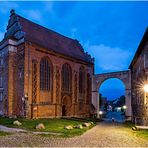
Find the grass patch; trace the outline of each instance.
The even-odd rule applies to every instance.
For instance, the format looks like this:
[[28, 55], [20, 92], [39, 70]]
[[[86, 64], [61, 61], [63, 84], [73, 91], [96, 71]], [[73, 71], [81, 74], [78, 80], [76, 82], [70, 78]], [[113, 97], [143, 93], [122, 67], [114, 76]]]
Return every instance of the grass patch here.
[[[37, 131], [48, 132], [61, 133], [62, 135], [62, 137], [70, 137], [80, 135], [87, 131], [89, 129], [96, 125], [95, 124], [90, 126], [91, 127], [85, 127], [82, 129], [76, 129], [68, 130], [64, 129], [64, 126], [69, 125], [70, 125], [74, 126], [80, 124], [82, 124], [86, 121], [79, 121], [67, 119], [27, 119], [23, 118], [13, 119], [8, 118], [0, 117], [0, 124], [3, 125], [4, 125], [8, 127], [12, 127], [24, 129], [31, 131]], [[45, 125], [45, 129], [40, 130], [36, 130], [35, 127], [35, 126], [40, 123], [43, 123]], [[13, 121], [14, 121], [17, 120], [21, 122], [23, 124], [20, 126], [13, 125]]]
[[135, 131], [136, 136], [143, 138], [148, 140], [148, 130], [137, 130], [139, 131]]
[[[140, 129], [138, 130], [134, 130], [132, 131], [134, 135], [137, 135], [135, 136], [140, 137], [148, 140], [148, 130], [144, 130]], [[124, 125], [124, 127], [132, 129], [132, 127], [136, 127], [135, 126], [132, 122], [125, 122]]]
[[131, 128], [135, 126], [134, 123], [133, 123], [130, 121], [125, 121], [127, 122], [123, 123], [124, 127]]
[[9, 135], [11, 134], [6, 132], [0, 131], [0, 136], [4, 136]]

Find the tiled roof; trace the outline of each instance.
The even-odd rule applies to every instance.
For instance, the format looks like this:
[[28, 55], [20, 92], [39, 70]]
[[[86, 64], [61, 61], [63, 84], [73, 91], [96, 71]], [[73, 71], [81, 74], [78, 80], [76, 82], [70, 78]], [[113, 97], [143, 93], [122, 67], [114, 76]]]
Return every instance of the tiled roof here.
[[[20, 25], [21, 26], [19, 30], [22, 29], [20, 30], [24, 33], [23, 37], [24, 35], [25, 40], [29, 41], [45, 48], [49, 50], [51, 50], [57, 53], [58, 53], [71, 57], [84, 61], [89, 63], [93, 63], [93, 59], [89, 55], [84, 52], [84, 50], [81, 45], [78, 41], [64, 36], [56, 32], [46, 28], [27, 19], [17, 14], [11, 12], [11, 14], [7, 29], [7, 30], [7, 32], [14, 32], [12, 31], [8, 31], [8, 30], [13, 30], [11, 28], [11, 26], [16, 26]], [[13, 25], [13, 21], [15, 24], [17, 21], [18, 25]], [[6, 36], [10, 36], [8, 35], [13, 33], [8, 33], [6, 33]], [[17, 29], [13, 29], [14, 30], [18, 30]]]

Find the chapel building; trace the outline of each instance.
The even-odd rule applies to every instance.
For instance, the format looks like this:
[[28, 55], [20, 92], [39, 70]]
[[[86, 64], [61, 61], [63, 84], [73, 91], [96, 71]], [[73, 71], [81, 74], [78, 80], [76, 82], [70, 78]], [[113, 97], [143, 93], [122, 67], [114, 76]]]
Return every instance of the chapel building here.
[[92, 83], [92, 77], [94, 73], [94, 60], [89, 54], [84, 52], [84, 50], [80, 43], [76, 40], [66, 37], [56, 32], [46, 28], [31, 21], [15, 13], [12, 9], [6, 32], [4, 38], [0, 43], [0, 114], [8, 116], [19, 116], [29, 118], [50, 118], [66, 116], [71, 117], [89, 117], [91, 110], [91, 101], [92, 93], [91, 89]]

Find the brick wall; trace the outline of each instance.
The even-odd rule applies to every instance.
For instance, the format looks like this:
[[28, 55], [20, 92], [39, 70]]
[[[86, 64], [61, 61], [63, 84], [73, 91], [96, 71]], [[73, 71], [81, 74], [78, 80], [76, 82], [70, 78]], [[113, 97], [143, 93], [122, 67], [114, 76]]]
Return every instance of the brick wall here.
[[[28, 117], [35, 117], [33, 118], [42, 117], [53, 117], [57, 116], [58, 117], [62, 115], [62, 100], [65, 95], [69, 95], [70, 94], [63, 94], [61, 90], [61, 72], [63, 63], [67, 63], [71, 66], [72, 70], [72, 93], [69, 98], [72, 102], [70, 108], [69, 106], [69, 111], [68, 116], [81, 116], [79, 115], [87, 116], [89, 115], [90, 103], [91, 101], [87, 102], [86, 99], [86, 93], [84, 96], [84, 102], [83, 109], [79, 113], [78, 106], [78, 101], [79, 97], [78, 86], [79, 78], [78, 76], [79, 72], [79, 68], [83, 65], [86, 71], [86, 75], [88, 72], [92, 78], [93, 72], [93, 66], [83, 62], [73, 59], [62, 56], [51, 52], [36, 45], [32, 44], [26, 44], [25, 47], [24, 77], [24, 94], [28, 94], [29, 102], [29, 112]], [[52, 77], [53, 75], [52, 83], [52, 87], [51, 91], [41, 91], [40, 88], [40, 60], [44, 57], [48, 57], [51, 62], [52, 66]], [[32, 62], [34, 59], [37, 63], [37, 91], [36, 104], [32, 104], [32, 81]], [[74, 75], [76, 72], [77, 74], [77, 92], [74, 92], [75, 88], [75, 85], [74, 80], [75, 82]], [[77, 94], [76, 103], [75, 101], [75, 97], [74, 93]], [[91, 100], [91, 96], [90, 94], [90, 98]], [[57, 75], [58, 72], [58, 77]]]
[[[62, 116], [62, 111], [63, 100], [66, 96], [68, 100], [66, 106], [68, 111], [66, 115], [69, 116], [89, 116], [91, 99], [91, 92], [88, 99], [87, 88], [87, 79], [85, 83], [85, 90], [83, 106], [81, 110], [79, 110], [79, 98], [81, 97], [79, 93], [79, 69], [82, 65], [85, 69], [85, 75], [90, 74], [90, 78], [92, 78], [93, 72], [93, 65], [81, 61], [57, 54], [42, 48], [34, 44], [29, 43], [25, 42], [27, 43], [17, 46], [16, 50], [12, 52], [10, 51], [5, 58], [5, 66], [4, 70], [1, 70], [0, 75], [3, 73], [5, 76], [5, 81], [4, 88], [7, 100], [7, 104], [3, 102], [0, 102], [0, 108], [4, 111], [6, 115], [11, 116], [17, 115], [18, 116], [25, 116], [28, 118], [39, 118], [58, 117]], [[40, 90], [40, 62], [43, 57], [47, 57], [50, 61], [52, 66], [51, 71], [52, 69], [52, 76], [51, 80], [52, 82], [52, 86], [50, 91], [44, 91]], [[61, 77], [62, 67], [65, 62], [69, 64], [72, 70], [72, 90], [71, 94], [64, 93], [62, 92]], [[27, 113], [26, 111], [24, 99], [26, 95], [28, 99], [27, 104], [28, 104], [27, 109]], [[33, 70], [34, 62], [36, 67], [36, 76], [34, 79], [34, 72]], [[36, 88], [33, 84], [36, 78]], [[32, 92], [36, 91], [35, 94]]]

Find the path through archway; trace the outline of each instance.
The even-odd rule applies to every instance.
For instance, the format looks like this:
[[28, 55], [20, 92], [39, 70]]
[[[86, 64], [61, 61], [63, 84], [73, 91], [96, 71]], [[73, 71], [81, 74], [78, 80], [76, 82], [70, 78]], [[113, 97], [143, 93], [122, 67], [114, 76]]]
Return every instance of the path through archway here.
[[101, 118], [106, 121], [111, 121], [113, 119], [117, 122], [124, 122], [125, 120], [125, 113], [126, 109], [125, 102], [125, 86], [123, 82], [119, 79], [115, 78], [108, 78], [110, 79], [106, 79], [101, 85], [98, 91], [99, 93], [99, 106], [101, 113], [102, 113]]

